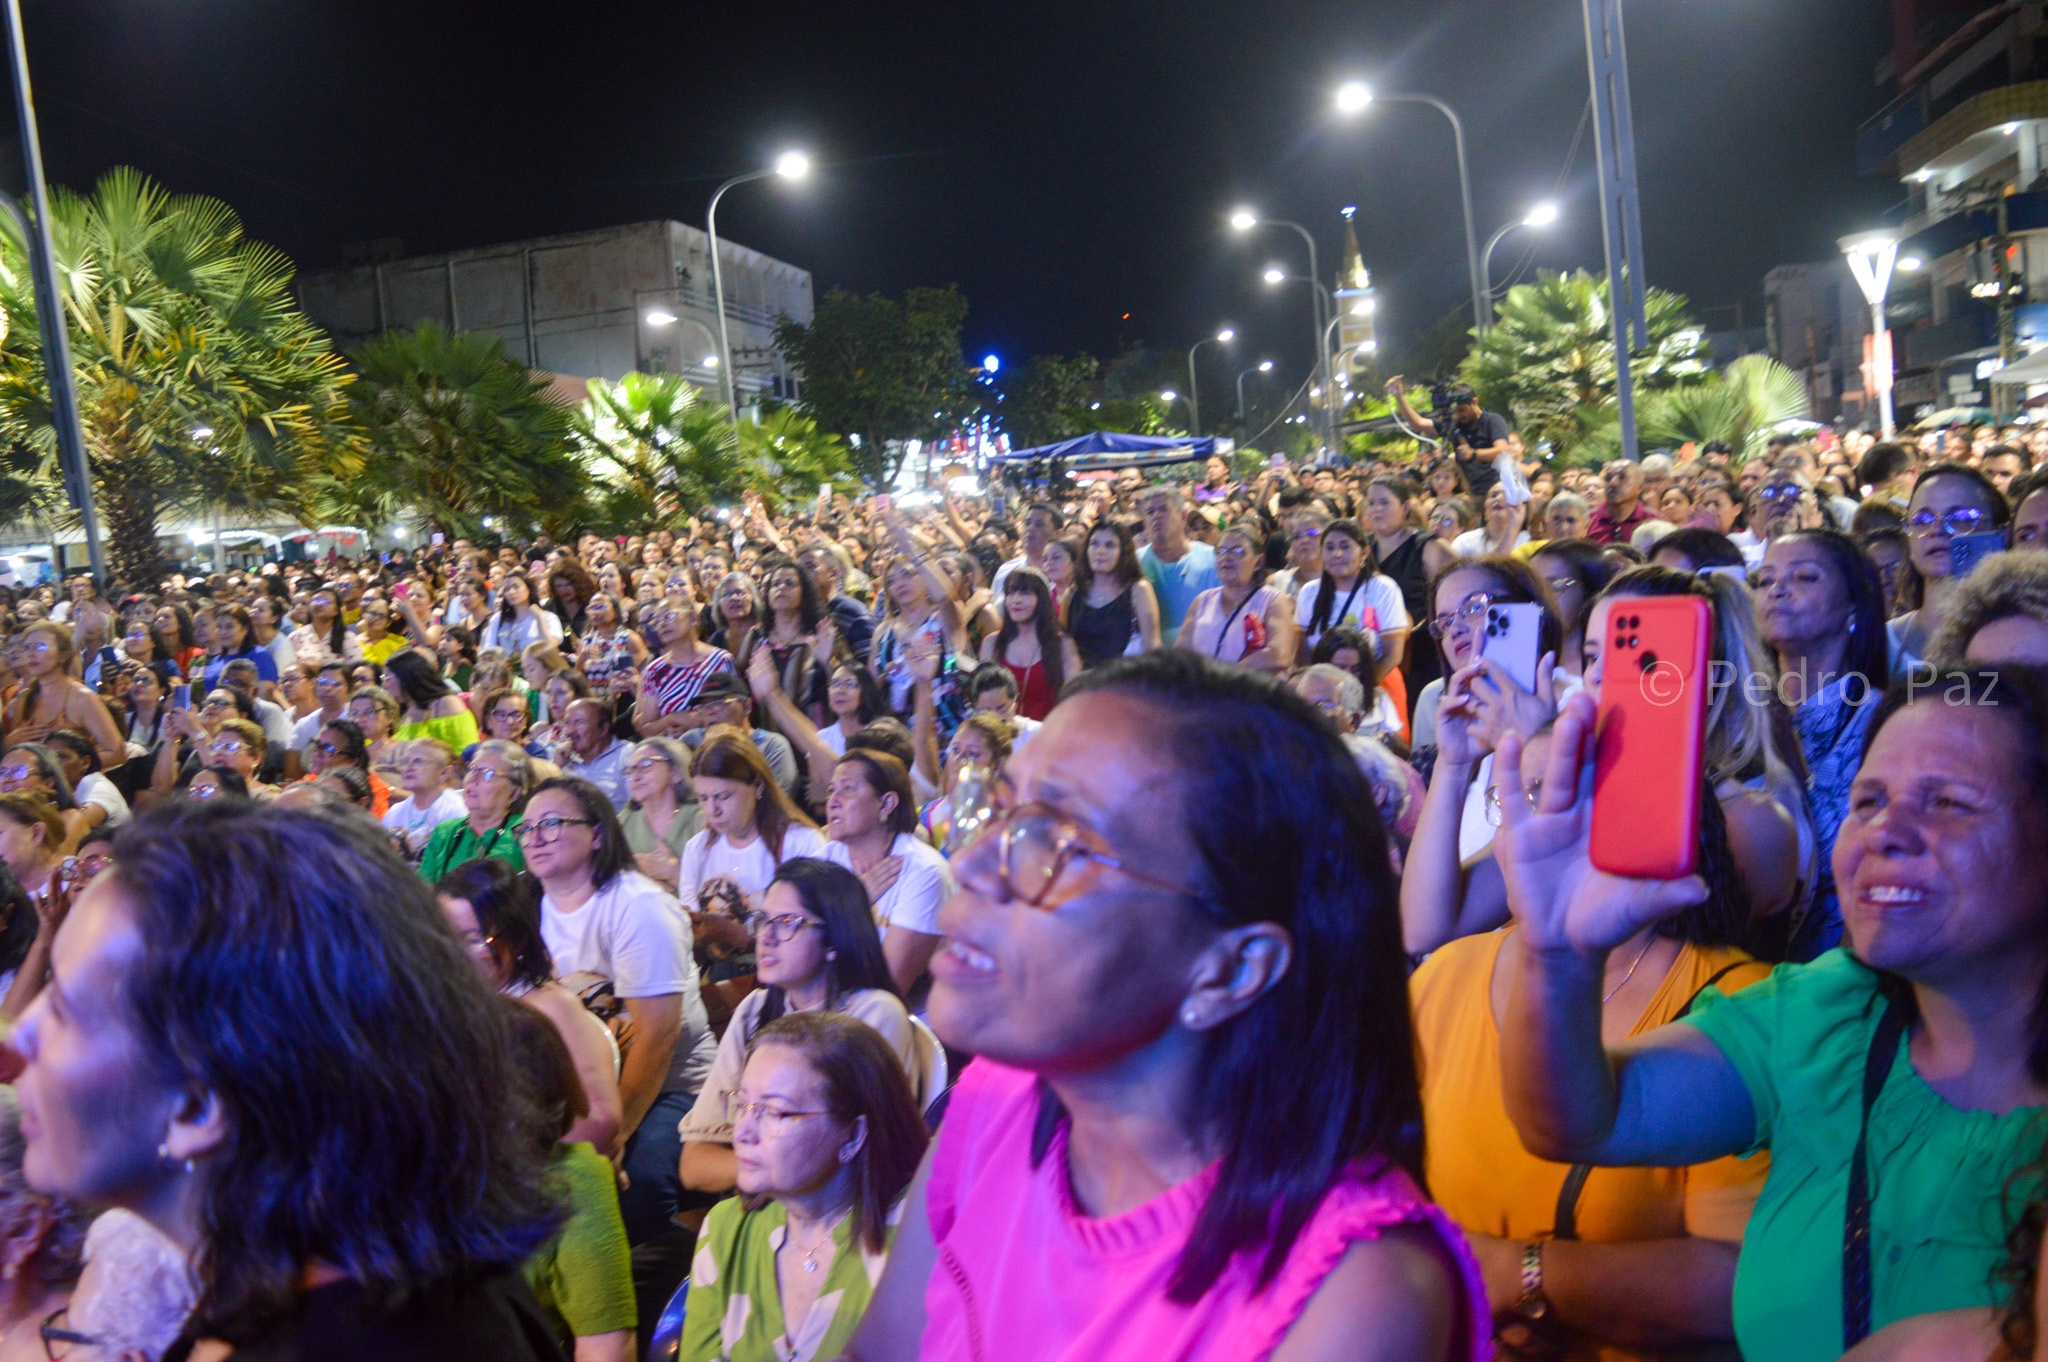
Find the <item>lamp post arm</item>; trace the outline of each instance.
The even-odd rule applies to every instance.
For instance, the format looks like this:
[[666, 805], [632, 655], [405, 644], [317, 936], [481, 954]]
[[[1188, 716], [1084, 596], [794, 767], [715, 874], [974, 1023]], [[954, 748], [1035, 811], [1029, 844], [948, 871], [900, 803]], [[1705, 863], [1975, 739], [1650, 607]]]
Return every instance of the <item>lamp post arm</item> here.
[[1429, 105], [1444, 115], [1453, 128], [1459, 172], [1468, 270], [1472, 290], [1475, 325], [1483, 331], [1485, 326], [1485, 316], [1482, 304], [1481, 271], [1472, 200], [1469, 168], [1462, 121], [1450, 105], [1435, 96], [1419, 94], [1380, 95], [1386, 101], [1419, 103]]
[[713, 270], [715, 308], [717, 313], [721, 384], [736, 436], [738, 432], [736, 385], [733, 372], [722, 281], [722, 269], [715, 218], [718, 205], [724, 194], [734, 186], [766, 177], [774, 172], [770, 170], [760, 170], [731, 177], [716, 187], [707, 210], [707, 230]]

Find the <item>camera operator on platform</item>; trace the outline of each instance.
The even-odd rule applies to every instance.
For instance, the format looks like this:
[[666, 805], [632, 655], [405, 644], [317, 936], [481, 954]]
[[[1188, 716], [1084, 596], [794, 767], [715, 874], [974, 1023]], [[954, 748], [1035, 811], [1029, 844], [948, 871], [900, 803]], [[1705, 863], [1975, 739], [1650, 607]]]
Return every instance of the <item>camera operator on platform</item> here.
[[1434, 409], [1433, 418], [1423, 418], [1408, 400], [1403, 378], [1399, 374], [1387, 380], [1386, 389], [1403, 424], [1423, 435], [1441, 440], [1463, 473], [1475, 499], [1482, 503], [1486, 493], [1499, 478], [1493, 460], [1508, 449], [1509, 426], [1503, 416], [1482, 410], [1471, 386], [1460, 383], [1441, 384], [1432, 390]]

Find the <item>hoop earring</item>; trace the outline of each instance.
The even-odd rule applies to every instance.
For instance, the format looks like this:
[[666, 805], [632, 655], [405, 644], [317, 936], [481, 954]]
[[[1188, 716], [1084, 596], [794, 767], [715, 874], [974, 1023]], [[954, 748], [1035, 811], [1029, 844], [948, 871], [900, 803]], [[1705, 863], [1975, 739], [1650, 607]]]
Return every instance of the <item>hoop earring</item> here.
[[174, 1170], [188, 1175], [195, 1170], [195, 1160], [189, 1158], [182, 1160], [174, 1159], [169, 1151], [167, 1142], [163, 1142], [158, 1145], [157, 1156], [160, 1161]]

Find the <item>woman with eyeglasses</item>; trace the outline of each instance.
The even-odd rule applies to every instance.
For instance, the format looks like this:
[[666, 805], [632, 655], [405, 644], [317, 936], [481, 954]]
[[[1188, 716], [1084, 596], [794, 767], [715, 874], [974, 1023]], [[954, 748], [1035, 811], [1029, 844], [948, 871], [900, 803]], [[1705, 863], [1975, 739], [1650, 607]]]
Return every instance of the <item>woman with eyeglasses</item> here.
[[557, 976], [542, 931], [540, 894], [532, 878], [504, 860], [484, 856], [459, 864], [433, 886], [443, 914], [490, 987], [531, 1007], [552, 1023], [569, 1053], [588, 1108], [561, 1139], [563, 1143], [587, 1142], [608, 1160], [616, 1150], [621, 1110], [617, 1076], [619, 1048], [605, 1024]]
[[585, 608], [586, 631], [579, 638], [577, 652], [579, 668], [588, 680], [594, 694], [616, 705], [622, 694], [614, 689], [613, 680], [635, 672], [648, 661], [649, 649], [639, 632], [632, 628], [625, 608], [615, 590], [601, 590], [592, 594]]
[[194, 765], [184, 772], [177, 788], [179, 794], [188, 799], [205, 800], [226, 797], [245, 799], [250, 797], [248, 782], [239, 771], [226, 766]]
[[[11, 1018], [25, 1007], [47, 965], [47, 954], [30, 958], [41, 920], [46, 919], [45, 946], [68, 907], [74, 874], [64, 868], [69, 837], [57, 806], [44, 794], [16, 790], [0, 794], [0, 862], [8, 873], [0, 882], [0, 995], [10, 1006], [0, 1009]], [[18, 978], [23, 971], [34, 977]], [[12, 991], [19, 980], [19, 994]]]
[[445, 822], [464, 817], [468, 813], [456, 780], [457, 760], [454, 749], [439, 738], [419, 737], [405, 740], [400, 764], [401, 780], [407, 798], [393, 802], [381, 821], [410, 864], [419, 864], [433, 831]]
[[529, 798], [519, 836], [528, 867], [542, 887], [541, 928], [558, 973], [580, 992], [601, 980], [624, 1006], [624, 1057], [619, 1079], [625, 1147], [621, 1165], [630, 1180], [621, 1203], [629, 1237], [636, 1245], [668, 1231], [679, 1204], [677, 1127], [703, 1084], [715, 1052], [684, 916], [673, 896], [633, 869], [621, 829], [607, 797], [587, 780], [563, 776], [541, 782]]
[[57, 754], [51, 747], [38, 743], [15, 743], [0, 755], [0, 792], [32, 794], [47, 799], [58, 812], [64, 833], [58, 847], [67, 848], [76, 844], [91, 830], [105, 821], [107, 810], [82, 806]]
[[267, 755], [267, 741], [260, 726], [248, 720], [237, 717], [222, 720], [212, 735], [198, 744], [195, 758], [201, 767], [231, 770], [242, 779], [244, 789], [237, 792], [252, 798], [265, 800], [275, 798], [278, 792], [276, 787], [260, 782], [256, 777]]
[[95, 691], [69, 674], [77, 660], [69, 630], [60, 624], [43, 621], [30, 625], [9, 641], [10, 660], [21, 687], [0, 713], [0, 727], [10, 742], [37, 742], [56, 729], [69, 727], [90, 737], [105, 766], [117, 765], [126, 760], [126, 746], [106, 704]]
[[1237, 522], [1224, 530], [1214, 552], [1220, 585], [1200, 592], [1189, 605], [1176, 641], [1176, 646], [1257, 671], [1285, 674], [1296, 656], [1295, 604], [1282, 593], [1264, 584], [1263, 535], [1253, 522]]
[[695, 802], [690, 786], [692, 755], [688, 747], [676, 739], [650, 738], [642, 741], [629, 752], [625, 769], [629, 802], [621, 817], [621, 828], [640, 871], [672, 892], [677, 892], [682, 856], [703, 823], [702, 808]]
[[696, 706], [697, 695], [713, 672], [734, 670], [733, 656], [725, 650], [698, 641], [695, 601], [686, 594], [672, 594], [662, 599], [651, 611], [651, 623], [661, 651], [645, 665], [633, 718], [642, 737], [673, 736], [706, 726], [708, 716]]
[[454, 867], [477, 857], [494, 857], [518, 869], [526, 868], [519, 835], [522, 818], [519, 811], [533, 778], [530, 757], [515, 743], [487, 738], [471, 752], [461, 785], [465, 816], [439, 824], [429, 836], [419, 864], [420, 875], [430, 882], [438, 882]]
[[909, 1085], [882, 1038], [859, 1020], [830, 1011], [792, 1012], [764, 1026], [733, 1093], [723, 1095], [734, 1142], [737, 1195], [714, 1206], [699, 1236], [686, 1315], [677, 1355], [679, 1362], [763, 1362], [858, 1355], [847, 1350], [896, 1237], [900, 1203], [930, 1143]]
[[822, 857], [827, 842], [810, 818], [782, 790], [756, 744], [741, 730], [723, 727], [709, 734], [697, 749], [692, 766], [692, 783], [704, 824], [686, 845], [678, 871], [678, 894], [684, 903], [696, 902], [705, 882], [729, 878], [752, 905], [756, 905], [782, 862], [797, 857]]
[[510, 742], [520, 747], [530, 756], [547, 759], [546, 745], [532, 739], [528, 731], [530, 712], [525, 693], [506, 684], [488, 691], [482, 703], [481, 739]]
[[[830, 626], [830, 618], [808, 571], [795, 561], [777, 553], [762, 561], [761, 570], [765, 610], [762, 627], [748, 636], [743, 647], [734, 651], [735, 669], [745, 673], [756, 649], [767, 648], [782, 689], [815, 725], [824, 721], [827, 678], [824, 662], [817, 655], [820, 649], [819, 629]], [[826, 662], [832, 655], [832, 634], [827, 635], [823, 645]]]
[[407, 635], [393, 629], [394, 611], [384, 600], [368, 600], [362, 606], [356, 623], [359, 632], [361, 656], [367, 661], [381, 665], [394, 653], [409, 646], [411, 641]]
[[702, 1091], [682, 1124], [681, 1180], [690, 1190], [721, 1195], [734, 1189], [736, 1168], [728, 1094], [741, 1086], [741, 1077], [762, 1028], [782, 1015], [823, 1010], [841, 1012], [875, 1029], [916, 1090], [921, 1072], [918, 1041], [880, 945], [867, 892], [853, 871], [819, 859], [801, 858], [785, 861], [745, 923], [756, 945], [758, 988], [740, 1002], [728, 1024]]
[[1082, 558], [1076, 565], [1074, 583], [1065, 605], [1065, 626], [1077, 649], [1082, 669], [1097, 667], [1122, 656], [1159, 647], [1160, 627], [1156, 594], [1142, 572], [1130, 530], [1119, 522], [1102, 520], [1089, 529]]
[[537, 606], [531, 581], [524, 572], [515, 570], [505, 573], [497, 588], [498, 609], [488, 618], [479, 637], [479, 648], [500, 648], [516, 656], [535, 643], [558, 644], [564, 636], [560, 617]]
[[1942, 462], [1924, 470], [1916, 480], [1907, 516], [1911, 563], [1922, 581], [1922, 602], [1917, 609], [1893, 618], [1887, 625], [1892, 643], [1911, 660], [1924, 658], [1947, 616], [1950, 600], [1961, 579], [1951, 572], [1951, 548], [1956, 535], [1998, 533], [2001, 549], [2011, 517], [2010, 508], [1993, 483], [1974, 467]]
[[381, 684], [360, 685], [352, 692], [345, 711], [349, 719], [363, 732], [367, 759], [366, 770], [379, 774], [389, 783], [399, 778], [400, 745], [394, 734], [401, 711], [398, 703]]
[[349, 630], [340, 606], [338, 593], [332, 586], [321, 586], [312, 591], [307, 599], [307, 622], [292, 631], [290, 641], [299, 666], [316, 669], [328, 661], [354, 661], [363, 657], [360, 638]]
[[[737, 654], [759, 626], [762, 612], [761, 603], [752, 579], [744, 572], [735, 570], [726, 573], [718, 582], [710, 602], [710, 613], [714, 627], [709, 637], [710, 646]], [[685, 588], [678, 586], [677, 573], [671, 573], [667, 589], [672, 596]]]
[[[1016, 741], [1016, 727], [996, 714], [979, 712], [971, 715], [960, 725], [947, 745], [942, 766], [931, 757], [936, 748], [922, 724], [915, 756], [927, 789], [936, 788], [940, 792], [919, 810], [919, 822], [932, 844], [948, 850], [956, 813], [976, 814], [985, 798], [981, 788], [996, 780]], [[962, 778], [970, 772], [979, 772], [980, 786], [971, 788]]]
[[122, 638], [122, 652], [127, 662], [133, 666], [147, 670], [158, 679], [161, 686], [166, 688], [175, 681], [183, 679], [183, 673], [176, 663], [162, 653], [148, 617], [145, 613], [138, 611], [130, 617]]
[[1174, 649], [1087, 672], [996, 783], [993, 815], [952, 862], [961, 887], [940, 913], [947, 944], [933, 960], [932, 1025], [946, 1044], [977, 1056], [953, 1088], [941, 1133], [909, 1196], [892, 1256], [848, 1354], [862, 1358], [994, 1356], [1028, 1359], [1468, 1359], [1489, 1352], [1484, 1289], [1460, 1232], [1421, 1194], [1422, 1118], [1388, 845], [1363, 775], [1327, 721], [1277, 681]]
[[[1494, 783], [1493, 751], [1506, 731], [1534, 734], [1549, 720], [1556, 686], [1555, 655], [1562, 629], [1546, 583], [1529, 565], [1508, 555], [1459, 560], [1438, 578], [1433, 595], [1438, 610], [1428, 626], [1440, 644], [1448, 676], [1426, 687], [1417, 702], [1412, 730], [1416, 748], [1436, 748], [1425, 797], [1402, 869], [1400, 900], [1405, 945], [1411, 953], [1421, 955], [1459, 937], [1497, 927], [1506, 915], [1504, 892], [1488, 853], [1497, 823], [1486, 794]], [[1537, 691], [1527, 692], [1497, 664], [1481, 659], [1487, 612], [1492, 605], [1539, 603]]]

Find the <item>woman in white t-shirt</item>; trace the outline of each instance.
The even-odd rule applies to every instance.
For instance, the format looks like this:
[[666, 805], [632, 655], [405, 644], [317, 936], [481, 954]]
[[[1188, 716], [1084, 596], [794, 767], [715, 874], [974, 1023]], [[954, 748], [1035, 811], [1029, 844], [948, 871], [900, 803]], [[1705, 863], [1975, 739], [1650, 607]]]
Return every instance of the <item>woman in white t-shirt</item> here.
[[752, 910], [784, 861], [794, 857], [823, 857], [827, 843], [818, 828], [779, 786], [758, 747], [746, 733], [722, 725], [705, 737], [692, 764], [692, 784], [704, 816], [704, 827], [685, 846], [679, 870], [678, 894], [685, 905], [696, 905], [707, 881], [731, 880]]
[[1510, 553], [1531, 541], [1525, 526], [1528, 504], [1510, 504], [1505, 487], [1497, 482], [1487, 493], [1482, 526], [1458, 535], [1452, 542], [1453, 553], [1466, 558]]
[[1323, 572], [1318, 580], [1304, 584], [1296, 598], [1296, 617], [1302, 631], [1298, 646], [1303, 653], [1311, 652], [1324, 633], [1340, 624], [1358, 628], [1375, 642], [1374, 675], [1380, 681], [1401, 662], [1411, 622], [1398, 584], [1377, 571], [1372, 535], [1354, 520], [1342, 519], [1331, 522], [1322, 535]]
[[681, 1177], [685, 1189], [722, 1195], [736, 1185], [737, 1163], [732, 1147], [733, 1122], [727, 1095], [736, 1089], [761, 1028], [786, 1013], [824, 1009], [843, 1012], [872, 1027], [904, 1066], [921, 1107], [933, 1095], [920, 1091], [930, 1061], [893, 982], [874, 927], [869, 897], [859, 877], [843, 866], [801, 856], [783, 863], [748, 921], [757, 942], [759, 987], [736, 1008], [696, 1102], [681, 1124]]

